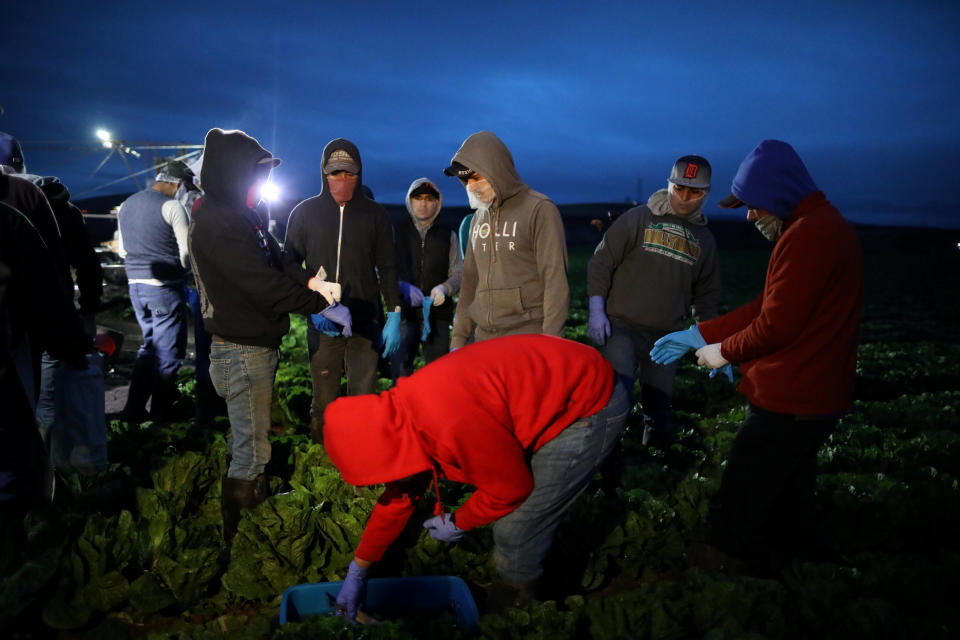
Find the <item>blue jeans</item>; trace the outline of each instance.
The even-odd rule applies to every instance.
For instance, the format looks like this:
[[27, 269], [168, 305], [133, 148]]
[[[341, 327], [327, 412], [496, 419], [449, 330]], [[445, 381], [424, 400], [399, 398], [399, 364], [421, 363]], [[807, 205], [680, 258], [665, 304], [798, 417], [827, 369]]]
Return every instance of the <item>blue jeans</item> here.
[[640, 330], [614, 320], [611, 323], [611, 335], [601, 349], [604, 356], [613, 366], [624, 387], [632, 394], [636, 380], [639, 378], [641, 386], [641, 395], [640, 399], [643, 411], [645, 428], [662, 435], [672, 434], [674, 430], [672, 400], [675, 377], [679, 362], [663, 365], [655, 363], [650, 359], [649, 353], [655, 341], [663, 336], [665, 332]]
[[159, 286], [134, 283], [129, 285], [130, 299], [143, 335], [143, 343], [137, 352], [137, 359], [153, 359], [155, 363], [155, 370], [161, 380], [173, 378], [185, 357], [187, 341], [187, 315], [185, 290], [182, 283]]
[[217, 394], [226, 401], [231, 430], [228, 440], [228, 451], [232, 457], [226, 477], [252, 481], [262, 473], [271, 456], [271, 446], [269, 440], [271, 406], [274, 381], [280, 354], [276, 348], [245, 345], [229, 342], [214, 336], [211, 345], [209, 374]]
[[630, 408], [629, 393], [617, 382], [606, 406], [597, 413], [574, 422], [553, 439], [544, 445], [532, 456], [531, 465], [534, 481], [534, 490], [519, 507], [493, 524], [497, 573], [508, 583], [521, 584], [537, 579], [543, 572], [542, 563], [551, 548], [554, 534], [564, 514], [592, 479], [597, 469], [618, 442]]

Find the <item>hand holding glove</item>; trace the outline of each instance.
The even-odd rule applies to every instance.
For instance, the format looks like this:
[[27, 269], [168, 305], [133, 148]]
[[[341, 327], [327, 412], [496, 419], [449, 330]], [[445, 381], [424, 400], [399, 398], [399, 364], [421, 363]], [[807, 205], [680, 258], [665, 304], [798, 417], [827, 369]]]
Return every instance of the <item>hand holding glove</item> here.
[[[339, 303], [335, 302], [322, 310], [319, 314], [312, 314], [311, 317], [317, 329], [332, 336], [342, 333], [343, 336], [348, 337], [352, 336], [352, 318], [348, 307]], [[331, 325], [336, 333], [331, 333]], [[337, 325], [342, 327], [338, 329]]]
[[400, 280], [398, 284], [401, 295], [403, 296], [409, 306], [413, 307], [417, 307], [421, 305], [424, 298], [423, 292], [416, 286], [408, 282]]
[[595, 343], [602, 346], [611, 334], [611, 325], [605, 313], [605, 301], [603, 296], [590, 296], [589, 304], [588, 334]]
[[429, 318], [431, 307], [433, 303], [433, 299], [430, 297], [425, 297], [422, 303], [423, 313], [423, 330], [421, 336], [421, 341], [424, 342], [428, 339], [431, 329]]
[[446, 287], [442, 284], [438, 284], [432, 290], [431, 288], [430, 297], [434, 305], [442, 305], [446, 298]]
[[336, 599], [337, 604], [345, 607], [347, 616], [350, 621], [354, 621], [359, 607], [364, 600], [367, 580], [367, 570], [359, 566], [353, 559], [349, 566], [347, 574], [343, 582], [343, 585]]
[[434, 539], [445, 542], [456, 542], [462, 538], [465, 532], [457, 527], [454, 522], [453, 515], [449, 513], [444, 513], [424, 521], [423, 526]]
[[400, 311], [387, 312], [387, 320], [382, 331], [381, 339], [381, 343], [384, 347], [382, 355], [385, 358], [391, 355], [397, 351], [400, 345], [401, 340], [400, 321]]
[[315, 276], [309, 279], [307, 285], [310, 289], [321, 294], [326, 299], [328, 304], [332, 304], [341, 300], [341, 284], [334, 282], [330, 282], [326, 280], [326, 271], [322, 265]]
[[669, 364], [677, 360], [691, 349], [698, 349], [707, 345], [695, 324], [686, 330], [669, 333], [657, 340], [650, 352], [651, 360], [658, 364]]
[[698, 365], [705, 366], [715, 370], [729, 363], [722, 355], [721, 350], [721, 343], [713, 343], [702, 347], [695, 352], [698, 358]]

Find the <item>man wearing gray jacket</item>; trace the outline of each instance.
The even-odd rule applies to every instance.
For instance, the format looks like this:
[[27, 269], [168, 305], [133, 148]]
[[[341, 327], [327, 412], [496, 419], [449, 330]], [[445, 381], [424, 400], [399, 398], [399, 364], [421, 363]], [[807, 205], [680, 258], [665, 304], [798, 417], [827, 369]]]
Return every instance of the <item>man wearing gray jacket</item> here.
[[628, 390], [632, 390], [638, 375], [642, 386], [641, 397], [645, 423], [643, 443], [662, 447], [671, 441], [674, 435], [672, 397], [677, 363], [662, 365], [651, 362], [648, 353], [656, 340], [667, 333], [681, 329], [691, 307], [698, 322], [716, 317], [721, 288], [715, 241], [702, 211], [710, 186], [711, 167], [705, 158], [690, 154], [676, 160], [668, 180], [668, 188], [655, 192], [646, 203], [622, 214], [605, 233], [588, 265], [587, 288], [589, 299], [588, 333], [601, 348]]
[[498, 137], [489, 131], [479, 131], [465, 140], [444, 173], [459, 178], [466, 188], [471, 208], [475, 210], [465, 257], [462, 281], [450, 349], [456, 349], [467, 343], [472, 330], [476, 341], [512, 334], [537, 333], [561, 336], [569, 307], [569, 289], [566, 275], [567, 255], [563, 225], [557, 208], [550, 199], [527, 186], [518, 176], [510, 151]]

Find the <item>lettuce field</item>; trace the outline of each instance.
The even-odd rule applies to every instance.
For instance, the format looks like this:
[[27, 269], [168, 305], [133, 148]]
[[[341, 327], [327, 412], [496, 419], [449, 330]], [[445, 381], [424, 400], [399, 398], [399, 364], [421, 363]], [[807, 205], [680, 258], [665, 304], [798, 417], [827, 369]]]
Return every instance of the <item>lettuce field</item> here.
[[[960, 612], [954, 595], [960, 591], [960, 347], [954, 333], [960, 317], [958, 232], [863, 229], [865, 289], [855, 406], [820, 453], [818, 524], [830, 548], [830, 561], [790, 563], [774, 580], [729, 574], [693, 550], [705, 539], [707, 503], [719, 484], [725, 457], [744, 412], [744, 400], [724, 377], [710, 380], [688, 355], [678, 374], [675, 404], [682, 429], [680, 440], [666, 450], [642, 448], [639, 408], [630, 415], [619, 464], [600, 473], [561, 526], [547, 567], [545, 600], [480, 619], [481, 635], [490, 638], [711, 638], [951, 638], [960, 636]], [[342, 579], [378, 493], [377, 487], [357, 490], [343, 483], [320, 447], [306, 437], [310, 392], [303, 323], [296, 320], [285, 341], [275, 392], [273, 455], [268, 471], [273, 496], [242, 519], [229, 563], [221, 563], [220, 477], [224, 474], [226, 419], [205, 430], [187, 423], [128, 425], [114, 421], [109, 426], [111, 468], [99, 477], [60, 474], [54, 505], [29, 514], [22, 522], [3, 522], [0, 569], [0, 636], [7, 638], [201, 639], [210, 638], [466, 638], [446, 616], [421, 616], [371, 627], [348, 628], [341, 618], [278, 625], [280, 594], [292, 584]], [[485, 589], [493, 577], [491, 532], [477, 529], [454, 546], [433, 541], [418, 524], [429, 515], [430, 500], [424, 500], [424, 517], [417, 516], [371, 576], [451, 574], [467, 580], [483, 613]], [[726, 309], [751, 299], [761, 288], [769, 249], [740, 248], [720, 240]], [[572, 301], [566, 336], [587, 343], [585, 269], [591, 247], [571, 248]], [[449, 483], [444, 489], [446, 502], [466, 499], [468, 488]], [[192, 401], [190, 371], [184, 368], [181, 388], [186, 406]], [[741, 233], [756, 233], [744, 222]]]

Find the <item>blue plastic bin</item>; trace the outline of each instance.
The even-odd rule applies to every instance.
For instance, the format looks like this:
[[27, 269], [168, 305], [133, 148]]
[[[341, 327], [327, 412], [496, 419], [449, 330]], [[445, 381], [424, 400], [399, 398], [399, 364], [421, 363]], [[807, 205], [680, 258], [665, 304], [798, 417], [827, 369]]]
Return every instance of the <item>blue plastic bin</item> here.
[[[377, 578], [368, 581], [364, 609], [379, 616], [388, 617], [421, 610], [451, 609], [454, 614], [459, 628], [476, 633], [479, 614], [475, 602], [466, 584], [462, 579], [452, 576], [423, 576], [419, 577]], [[294, 585], [285, 590], [282, 597], [279, 620], [281, 624], [302, 621], [310, 616], [330, 614], [333, 610], [326, 594], [336, 597], [342, 586], [342, 581]]]

